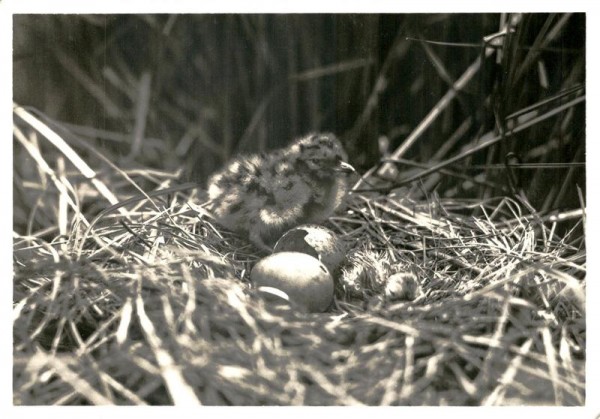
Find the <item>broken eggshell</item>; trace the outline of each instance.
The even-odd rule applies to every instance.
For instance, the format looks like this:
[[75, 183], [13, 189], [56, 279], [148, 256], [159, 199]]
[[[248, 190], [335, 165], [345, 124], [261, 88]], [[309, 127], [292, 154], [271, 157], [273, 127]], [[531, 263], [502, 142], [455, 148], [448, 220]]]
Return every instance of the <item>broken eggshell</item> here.
[[337, 236], [334, 232], [322, 226], [309, 224], [296, 227], [286, 232], [277, 242], [274, 247], [273, 253], [288, 251], [299, 252], [315, 257], [320, 260], [328, 269], [333, 276], [337, 277], [340, 267], [345, 260], [346, 256], [346, 249], [344, 244]]
[[334, 287], [333, 279], [325, 266], [315, 257], [299, 252], [281, 252], [275, 253], [260, 260], [253, 268], [250, 274], [250, 278], [255, 288], [265, 290], [272, 294], [273, 289], [282, 291], [289, 299], [291, 303], [306, 312], [324, 312], [333, 301]]

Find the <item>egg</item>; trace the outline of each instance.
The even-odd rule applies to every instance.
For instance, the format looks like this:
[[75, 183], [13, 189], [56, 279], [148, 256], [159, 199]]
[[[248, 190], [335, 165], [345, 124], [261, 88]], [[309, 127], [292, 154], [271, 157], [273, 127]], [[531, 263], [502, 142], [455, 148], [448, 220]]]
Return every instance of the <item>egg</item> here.
[[274, 294], [273, 289], [283, 292], [282, 298], [288, 297], [290, 302], [294, 306], [305, 312], [323, 312], [328, 308], [333, 300], [334, 288], [333, 279], [328, 270], [317, 258], [300, 252], [279, 252], [268, 256], [258, 261], [250, 273], [250, 279], [255, 288], [268, 290], [270, 294]]
[[346, 257], [346, 248], [344, 244], [337, 236], [334, 232], [322, 226], [309, 224], [296, 227], [286, 232], [277, 242], [274, 247], [274, 253], [288, 251], [301, 252], [312, 256], [320, 260], [334, 277], [338, 276], [340, 268]]

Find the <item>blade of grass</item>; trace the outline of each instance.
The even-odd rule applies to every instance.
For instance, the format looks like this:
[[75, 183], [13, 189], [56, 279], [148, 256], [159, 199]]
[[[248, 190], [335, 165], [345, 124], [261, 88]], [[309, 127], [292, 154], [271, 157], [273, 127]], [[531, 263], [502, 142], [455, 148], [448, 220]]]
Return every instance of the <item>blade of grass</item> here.
[[66, 186], [61, 181], [42, 156], [39, 150], [32, 145], [25, 137], [23, 133], [15, 126], [14, 131], [15, 136], [31, 156], [38, 165], [39, 168], [50, 177], [58, 190], [71, 207], [78, 218], [87, 226], [90, 225], [81, 212], [78, 205], [71, 197]]
[[379, 97], [385, 89], [387, 74], [393, 62], [408, 52], [408, 46], [401, 43], [405, 27], [401, 26], [398, 29], [391, 47], [387, 54], [375, 81], [361, 113], [346, 136], [351, 140], [355, 140], [362, 128], [367, 122], [375, 109], [379, 101]]
[[151, 90], [152, 76], [150, 72], [144, 72], [142, 75], [138, 84], [138, 92], [135, 104], [135, 119], [132, 144], [130, 152], [126, 159], [133, 160], [140, 153], [142, 146], [148, 118], [149, 107], [151, 96]]
[[172, 399], [174, 405], [184, 407], [196, 407], [201, 405], [200, 401], [196, 396], [193, 390], [183, 377], [181, 369], [165, 348], [163, 343], [157, 334], [154, 326], [152, 322], [145, 312], [142, 296], [138, 295], [136, 299], [136, 309], [143, 332], [155, 356], [160, 369], [160, 373]]
[[332, 75], [356, 69], [360, 69], [374, 64], [374, 60], [371, 58], [361, 58], [357, 59], [339, 62], [324, 66], [303, 71], [289, 76], [289, 79], [293, 81], [305, 81]]
[[37, 355], [43, 357], [46, 364], [51, 367], [62, 380], [72, 387], [75, 391], [95, 405], [114, 405], [114, 401], [110, 400], [96, 390], [93, 384], [79, 374], [73, 371], [69, 366], [58, 357], [52, 357], [40, 353]]
[[490, 394], [483, 399], [482, 404], [484, 406], [492, 406], [500, 404], [507, 387], [511, 384], [519, 371], [520, 365], [522, 364], [523, 358], [530, 350], [533, 343], [533, 339], [529, 337], [521, 346], [517, 355], [513, 358], [508, 367], [499, 379], [499, 383]]
[[105, 90], [94, 81], [90, 75], [77, 64], [73, 58], [63, 51], [57, 48], [55, 49], [56, 57], [62, 65], [81, 85], [87, 92], [101, 104], [111, 118], [119, 118], [123, 116], [121, 108], [114, 102], [111, 97], [106, 94]]
[[442, 61], [433, 50], [428, 43], [420, 42], [420, 44], [429, 60], [437, 72], [439, 76], [449, 87], [453, 87], [455, 82], [449, 72], [444, 65]]
[[[429, 113], [419, 124], [398, 148], [389, 156], [393, 159], [400, 159], [408, 150], [432, 124], [437, 118], [448, 106], [457, 95], [459, 91], [463, 89], [479, 71], [483, 60], [479, 56], [467, 69], [433, 108]], [[390, 173], [393, 169], [390, 163], [386, 163], [377, 171], [378, 175], [384, 177]], [[492, 55], [494, 49], [486, 49], [484, 55], [486, 58]]]
[[485, 134], [482, 138], [488, 137], [488, 139], [484, 140], [478, 145], [474, 146], [460, 154], [441, 163], [437, 164], [418, 174], [394, 184], [395, 187], [412, 182], [437, 171], [447, 166], [455, 163], [473, 154], [501, 141], [502, 140], [533, 126], [564, 111], [585, 101], [585, 96], [581, 96], [571, 101], [525, 123], [516, 127], [512, 130], [502, 135], [491, 137], [491, 133]]
[[197, 188], [198, 185], [194, 182], [190, 182], [184, 184], [171, 187], [148, 193], [140, 196], [136, 196], [113, 205], [103, 210], [94, 218], [81, 238], [77, 254], [80, 258], [83, 247], [93, 228], [98, 221], [108, 214], [118, 209], [122, 213], [128, 214], [126, 211], [122, 211], [122, 207], [154, 197], [175, 192]]
[[71, 147], [57, 134], [45, 124], [23, 108], [14, 103], [13, 112], [41, 134], [63, 153], [63, 154], [86, 178], [90, 180], [102, 196], [103, 196], [113, 205], [119, 202], [117, 198], [103, 182], [96, 178], [96, 172], [87, 165]]
[[568, 21], [571, 16], [571, 13], [565, 13], [560, 18], [556, 24], [550, 29], [550, 25], [556, 14], [553, 14], [548, 17], [546, 24], [539, 33], [533, 45], [519, 67], [514, 80], [516, 81], [520, 80], [529, 68], [538, 58], [545, 47], [556, 38]]
[[546, 352], [547, 365], [551, 379], [554, 391], [555, 401], [556, 405], [563, 405], [563, 398], [561, 386], [559, 383], [559, 378], [557, 362], [556, 351], [552, 342], [551, 332], [549, 328], [546, 327], [541, 331], [543, 344]]

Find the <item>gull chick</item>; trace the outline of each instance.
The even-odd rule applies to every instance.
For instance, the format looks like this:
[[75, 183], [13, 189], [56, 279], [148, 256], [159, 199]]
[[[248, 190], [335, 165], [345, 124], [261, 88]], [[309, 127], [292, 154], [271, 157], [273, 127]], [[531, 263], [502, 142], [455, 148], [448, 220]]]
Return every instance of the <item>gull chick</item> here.
[[346, 162], [347, 155], [338, 139], [332, 133], [316, 133], [299, 138], [285, 148], [258, 155], [241, 156], [231, 161], [225, 168], [211, 176], [208, 182], [208, 192], [211, 204], [211, 211], [217, 222], [222, 226], [249, 238], [250, 241], [262, 250], [271, 251], [271, 246], [286, 230], [301, 224], [310, 223], [319, 224], [330, 216], [341, 203], [347, 191], [347, 174], [355, 170]]

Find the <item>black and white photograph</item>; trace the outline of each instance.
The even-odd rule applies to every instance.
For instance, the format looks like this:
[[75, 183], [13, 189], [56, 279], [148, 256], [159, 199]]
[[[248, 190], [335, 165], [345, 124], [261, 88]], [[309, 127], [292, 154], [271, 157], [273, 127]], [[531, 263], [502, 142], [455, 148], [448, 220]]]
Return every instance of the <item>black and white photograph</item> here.
[[366, 12], [12, 13], [12, 28], [12, 157], [12, 253], [11, 364], [13, 406], [470, 406], [586, 406], [594, 396], [587, 391], [586, 307], [597, 303], [587, 298], [586, 56], [588, 12], [496, 12]]

